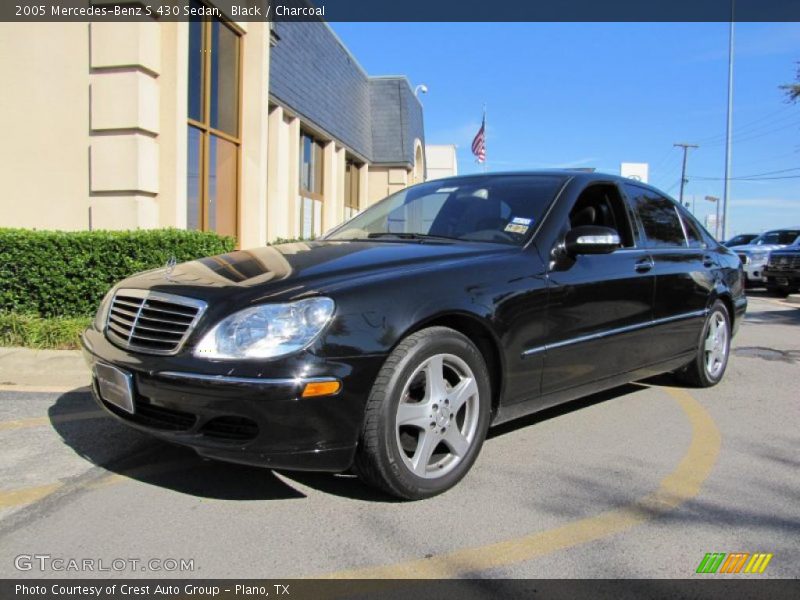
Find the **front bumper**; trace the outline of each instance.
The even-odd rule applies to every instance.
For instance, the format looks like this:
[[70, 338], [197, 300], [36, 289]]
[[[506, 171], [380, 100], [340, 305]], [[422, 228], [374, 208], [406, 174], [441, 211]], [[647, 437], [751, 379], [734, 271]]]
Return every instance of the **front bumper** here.
[[766, 283], [766, 277], [764, 276], [763, 272], [766, 267], [766, 262], [760, 262], [754, 263], [750, 262], [743, 265], [748, 284], [757, 285]]
[[[367, 356], [333, 360], [304, 355], [265, 364], [214, 362], [186, 356], [164, 357], [130, 353], [112, 344], [96, 329], [88, 329], [82, 337], [83, 354], [91, 369], [99, 362], [115, 366], [133, 374], [135, 412], [130, 414], [103, 400], [95, 379], [92, 386], [94, 397], [103, 409], [130, 426], [168, 441], [191, 447], [201, 456], [239, 463], [280, 469], [340, 472], [351, 466], [363, 421], [365, 403], [373, 382], [384, 360], [384, 356]], [[321, 378], [338, 378], [343, 387], [336, 395], [305, 398], [300, 396], [306, 383]]]
[[785, 281], [785, 285], [792, 287], [800, 286], [800, 271], [794, 270], [766, 269], [764, 273], [765, 278], [769, 284], [780, 285]]

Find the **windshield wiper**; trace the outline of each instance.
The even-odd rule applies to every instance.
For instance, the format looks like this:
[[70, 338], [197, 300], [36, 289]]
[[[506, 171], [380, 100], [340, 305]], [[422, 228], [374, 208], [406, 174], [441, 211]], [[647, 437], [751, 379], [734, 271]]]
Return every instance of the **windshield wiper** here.
[[376, 239], [390, 237], [406, 240], [418, 240], [422, 241], [427, 240], [446, 240], [450, 241], [460, 239], [456, 237], [418, 233], [392, 232], [374, 232], [367, 235], [368, 239]]

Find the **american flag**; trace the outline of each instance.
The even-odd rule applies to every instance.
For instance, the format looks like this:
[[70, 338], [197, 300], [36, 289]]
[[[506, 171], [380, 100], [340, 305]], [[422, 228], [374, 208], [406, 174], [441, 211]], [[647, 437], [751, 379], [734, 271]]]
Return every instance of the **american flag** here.
[[478, 163], [484, 163], [486, 158], [486, 152], [485, 121], [485, 113], [479, 130], [473, 139], [471, 149], [476, 158]]

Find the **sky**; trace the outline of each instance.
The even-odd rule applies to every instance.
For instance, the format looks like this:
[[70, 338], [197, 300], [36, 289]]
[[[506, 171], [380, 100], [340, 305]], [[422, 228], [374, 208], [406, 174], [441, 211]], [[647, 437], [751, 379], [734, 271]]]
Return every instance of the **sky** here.
[[[470, 143], [480, 125], [484, 102], [487, 110], [487, 170], [491, 172], [534, 168], [587, 167], [618, 174], [621, 162], [649, 162], [650, 183], [678, 198], [682, 151], [672, 143], [685, 142], [701, 146], [689, 152], [684, 202], [694, 203], [695, 214], [702, 220], [716, 209], [704, 196], [723, 196], [729, 25], [725, 23], [331, 23], [334, 30], [370, 75], [406, 75], [414, 86], [425, 83], [430, 92], [420, 97], [424, 107], [426, 144], [456, 144], [460, 174], [482, 171], [470, 153]], [[789, 104], [779, 85], [794, 81], [800, 54], [800, 23], [736, 23], [735, 40], [732, 177], [760, 176], [760, 181], [731, 181], [727, 233], [757, 232], [800, 222], [800, 104]]]

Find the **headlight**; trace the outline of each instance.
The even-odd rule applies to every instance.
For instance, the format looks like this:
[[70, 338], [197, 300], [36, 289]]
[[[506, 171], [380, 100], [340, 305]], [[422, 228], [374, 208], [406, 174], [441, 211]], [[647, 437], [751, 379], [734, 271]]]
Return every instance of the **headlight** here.
[[759, 253], [755, 254], [752, 254], [750, 262], [753, 264], [761, 265], [766, 263], [768, 259], [770, 253]]
[[266, 304], [242, 310], [222, 320], [205, 335], [195, 349], [195, 356], [223, 359], [250, 358], [269, 358], [281, 356], [301, 350], [310, 344], [321, 332], [332, 317], [335, 305], [332, 299], [324, 297], [317, 297], [284, 304]]
[[105, 327], [112, 299], [116, 290], [116, 286], [113, 286], [107, 293], [102, 300], [95, 316], [94, 327], [98, 330], [102, 331]]

